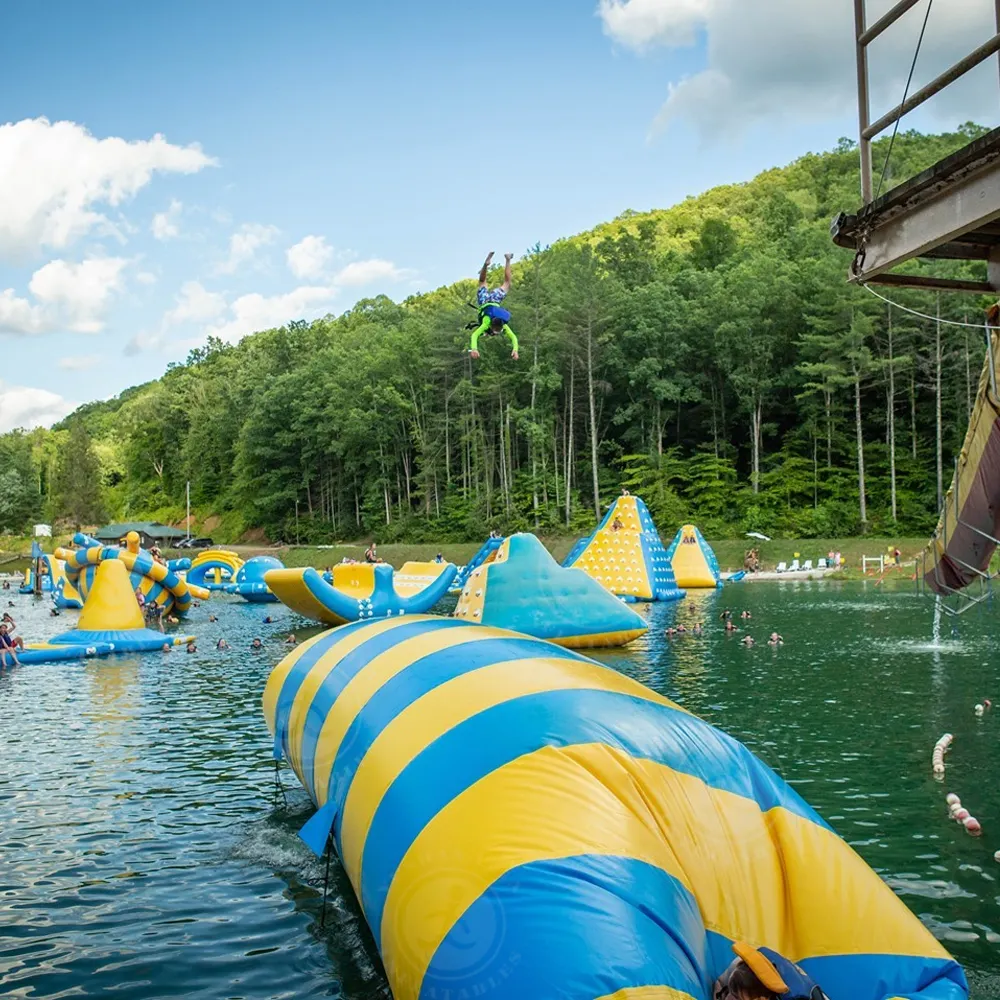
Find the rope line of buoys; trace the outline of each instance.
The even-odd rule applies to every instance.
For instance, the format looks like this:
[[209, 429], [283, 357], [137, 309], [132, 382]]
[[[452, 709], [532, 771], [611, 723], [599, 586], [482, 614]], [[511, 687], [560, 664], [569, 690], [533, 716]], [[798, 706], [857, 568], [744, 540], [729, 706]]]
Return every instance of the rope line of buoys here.
[[950, 748], [954, 738], [952, 734], [946, 732], [937, 742], [934, 747], [932, 755], [932, 768], [936, 777], [943, 778], [945, 771], [944, 755]]

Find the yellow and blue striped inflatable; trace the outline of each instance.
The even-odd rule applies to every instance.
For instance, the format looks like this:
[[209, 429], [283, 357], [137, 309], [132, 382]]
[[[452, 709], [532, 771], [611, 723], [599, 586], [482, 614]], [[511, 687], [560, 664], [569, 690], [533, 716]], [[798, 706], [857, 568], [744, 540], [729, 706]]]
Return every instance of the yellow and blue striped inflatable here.
[[802, 965], [833, 1000], [961, 1000], [969, 995], [962, 970], [892, 891], [791, 788], [742, 745], [639, 683], [564, 648], [502, 630], [428, 616], [357, 623], [328, 631], [301, 645], [271, 673], [262, 701], [277, 755], [288, 760], [319, 808], [301, 835], [319, 853], [331, 838], [357, 894], [382, 956], [395, 1000], [488, 996], [500, 1000], [711, 1000], [712, 982], [730, 964], [734, 940], [770, 947]]

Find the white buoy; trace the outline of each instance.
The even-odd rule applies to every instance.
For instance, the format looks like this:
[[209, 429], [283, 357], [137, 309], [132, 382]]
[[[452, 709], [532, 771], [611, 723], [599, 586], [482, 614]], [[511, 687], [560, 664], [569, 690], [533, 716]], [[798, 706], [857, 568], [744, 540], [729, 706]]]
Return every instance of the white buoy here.
[[977, 717], [981, 717], [984, 715], [985, 707], [981, 704], [976, 704], [974, 711]]
[[958, 795], [954, 793], [949, 793], [946, 797], [946, 802], [949, 806], [953, 805], [960, 804], [960, 800]]

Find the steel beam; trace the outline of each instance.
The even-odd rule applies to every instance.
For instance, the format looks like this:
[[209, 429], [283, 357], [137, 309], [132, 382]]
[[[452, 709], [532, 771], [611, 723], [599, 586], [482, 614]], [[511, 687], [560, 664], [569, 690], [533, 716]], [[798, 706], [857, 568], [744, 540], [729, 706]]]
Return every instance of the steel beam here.
[[871, 230], [864, 247], [865, 254], [863, 264], [854, 279], [864, 283], [902, 263], [933, 249], [1000, 217], [1000, 161], [943, 189], [937, 195], [894, 216]]
[[865, 34], [866, 14], [866, 0], [854, 0], [857, 74], [859, 121], [859, 144], [862, 200], [864, 205], [870, 204], [873, 198], [872, 161], [872, 148], [871, 139], [865, 135], [870, 123], [869, 77], [867, 43], [862, 41]]
[[862, 279], [863, 283], [909, 289], [964, 292], [989, 295], [996, 291], [997, 287], [985, 282], [958, 279], [936, 278], [928, 276], [891, 273], [883, 273], [870, 278]]
[[[921, 0], [901, 0], [869, 28], [861, 32], [858, 38], [859, 44], [866, 47]], [[996, 1], [1000, 5], [1000, 0]]]
[[862, 128], [862, 139], [871, 140], [897, 121], [995, 54], [1000, 53], [1000, 30], [992, 38], [892, 110], [872, 124]]

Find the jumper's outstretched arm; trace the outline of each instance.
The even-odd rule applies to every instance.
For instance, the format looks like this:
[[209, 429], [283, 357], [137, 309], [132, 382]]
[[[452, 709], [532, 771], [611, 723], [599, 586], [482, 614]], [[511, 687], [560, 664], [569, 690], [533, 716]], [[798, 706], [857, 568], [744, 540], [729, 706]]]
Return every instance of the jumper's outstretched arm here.
[[519, 348], [518, 339], [516, 335], [508, 324], [504, 324], [503, 331], [510, 341], [512, 346], [512, 358], [517, 361]]
[[479, 357], [478, 346], [478, 342], [479, 338], [487, 333], [491, 324], [491, 319], [485, 316], [480, 326], [473, 331], [471, 339], [470, 352], [471, 357], [475, 359]]

